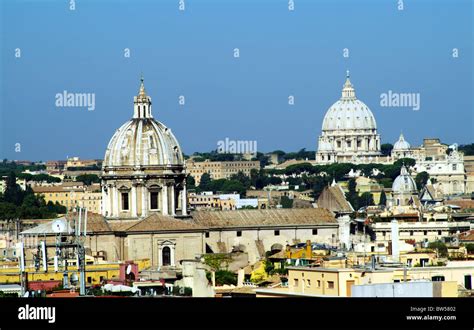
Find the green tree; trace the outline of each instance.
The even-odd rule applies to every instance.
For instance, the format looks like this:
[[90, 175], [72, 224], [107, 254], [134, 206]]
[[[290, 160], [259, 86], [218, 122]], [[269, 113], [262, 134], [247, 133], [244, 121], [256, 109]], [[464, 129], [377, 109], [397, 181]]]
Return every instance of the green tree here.
[[251, 186], [251, 179], [241, 171], [238, 172], [238, 173], [231, 176], [230, 179], [233, 180], [241, 182], [243, 186], [247, 189]]
[[473, 254], [474, 252], [474, 243], [468, 243], [470, 244], [466, 244], [465, 246], [468, 253], [469, 254]]
[[381, 145], [381, 152], [383, 156], [388, 156], [390, 155], [393, 148], [393, 145], [389, 143], [386, 143]]
[[462, 145], [460, 145], [457, 149], [465, 154], [463, 155], [470, 156], [474, 155], [474, 143], [470, 143], [472, 144]]
[[195, 189], [196, 187], [195, 183], [196, 185], [195, 178], [193, 176], [189, 175], [186, 178], [186, 185], [187, 189]]
[[358, 205], [359, 207], [366, 206], [370, 206], [375, 204], [373, 199], [373, 195], [369, 192], [363, 192], [359, 198]]
[[313, 177], [313, 180], [311, 180], [312, 184], [312, 189], [314, 198], [317, 199], [318, 199], [324, 188], [328, 185], [330, 179], [325, 176], [318, 176], [320, 175]]
[[76, 177], [76, 181], [78, 181], [82, 182], [86, 185], [90, 185], [93, 183], [99, 183], [100, 181], [100, 177], [94, 174], [83, 174]]
[[418, 173], [415, 178], [415, 181], [417, 185], [418, 190], [421, 190], [426, 184], [429, 178], [429, 174], [425, 171]]
[[0, 202], [0, 219], [8, 221], [11, 221], [18, 217], [17, 211], [17, 208], [15, 204], [7, 202]]
[[356, 190], [357, 184], [355, 180], [353, 178], [348, 181], [348, 191], [346, 194], [346, 198], [353, 207], [355, 210], [359, 209], [359, 198], [358, 194]]
[[428, 245], [429, 248], [437, 251], [440, 257], [447, 257], [448, 255], [447, 247], [446, 244], [441, 241], [436, 241], [434, 242], [430, 242]]
[[4, 194], [4, 201], [11, 203], [15, 205], [19, 205], [22, 203], [23, 199], [23, 194], [21, 188], [16, 182], [16, 177], [14, 171], [10, 172], [6, 179], [6, 186]]
[[394, 162], [394, 165], [401, 167], [404, 163], [406, 167], [411, 167], [415, 165], [416, 164], [416, 160], [412, 158], [401, 158]]
[[292, 208], [293, 206], [293, 199], [291, 199], [287, 196], [281, 196], [280, 201], [281, 206], [282, 204], [282, 208]]
[[384, 190], [383, 189], [380, 196], [379, 205], [383, 205], [386, 206], [386, 204], [387, 200], [386, 195]]
[[199, 187], [201, 191], [204, 191], [209, 190], [209, 185], [211, 181], [211, 178], [209, 173], [206, 173], [202, 174]]

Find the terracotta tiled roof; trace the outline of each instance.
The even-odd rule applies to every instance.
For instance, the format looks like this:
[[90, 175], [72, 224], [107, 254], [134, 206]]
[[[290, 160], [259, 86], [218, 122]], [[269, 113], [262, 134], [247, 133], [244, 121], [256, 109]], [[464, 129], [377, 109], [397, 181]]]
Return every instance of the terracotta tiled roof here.
[[[102, 215], [90, 212], [88, 212], [87, 223], [87, 233], [112, 231], [112, 230], [108, 223]], [[78, 216], [76, 212], [72, 213], [70, 213], [65, 217], [70, 220], [77, 217]]]
[[196, 224], [191, 220], [187, 220], [175, 219], [171, 217], [154, 214], [132, 225], [125, 230], [128, 232], [153, 231], [158, 231], [163, 230], [167, 231], [180, 230], [205, 229], [204, 228]]
[[71, 192], [73, 191], [80, 192], [84, 191], [84, 188], [72, 188], [61, 186], [35, 186], [33, 187], [32, 188], [33, 192], [38, 193], [45, 193], [52, 192], [50, 193], [57, 192]]
[[277, 209], [255, 210], [221, 211], [197, 211], [192, 214], [194, 222], [204, 227], [233, 227], [285, 225], [307, 225], [327, 223], [336, 223], [335, 218], [329, 210], [320, 208], [306, 209]]
[[465, 209], [474, 208], [474, 200], [466, 199], [462, 199], [464, 200], [449, 200], [449, 204], [456, 205], [460, 207], [462, 208], [460, 209]]
[[470, 241], [468, 242], [474, 241], [474, 230], [470, 230], [459, 234], [458, 235], [460, 241]]
[[349, 213], [354, 211], [352, 205], [348, 202], [342, 189], [339, 185], [334, 185], [336, 186], [331, 186], [325, 187], [323, 191], [317, 201], [319, 206], [328, 208], [332, 211], [337, 212], [347, 212]]

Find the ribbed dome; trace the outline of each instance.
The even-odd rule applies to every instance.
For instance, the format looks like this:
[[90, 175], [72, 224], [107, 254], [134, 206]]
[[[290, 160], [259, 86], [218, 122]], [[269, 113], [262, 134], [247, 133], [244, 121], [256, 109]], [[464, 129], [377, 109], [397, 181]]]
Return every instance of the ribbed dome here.
[[104, 163], [105, 166], [132, 166], [136, 165], [147, 166], [175, 164], [183, 165], [183, 158], [180, 146], [169, 128], [152, 118], [145, 119], [133, 119], [127, 122], [115, 132], [108, 145], [105, 156]]
[[410, 149], [411, 146], [410, 145], [404, 138], [403, 134], [401, 134], [397, 142], [395, 142], [393, 149], [393, 150], [397, 151], [398, 150], [406, 150]]
[[334, 103], [327, 111], [323, 121], [322, 128], [323, 131], [332, 130], [372, 130], [376, 129], [376, 122], [372, 113], [366, 104], [356, 98], [354, 89], [348, 77], [343, 87], [341, 99]]
[[109, 143], [106, 151], [103, 166], [145, 166], [168, 165], [184, 165], [181, 149], [177, 140], [169, 128], [153, 118], [151, 111], [151, 98], [146, 94], [142, 80], [139, 95], [134, 98], [134, 115], [132, 119], [121, 126], [112, 137]]
[[392, 192], [395, 193], [416, 193], [417, 191], [417, 187], [415, 182], [413, 178], [409, 175], [408, 171], [404, 165], [401, 168], [400, 174], [394, 181], [392, 187]]

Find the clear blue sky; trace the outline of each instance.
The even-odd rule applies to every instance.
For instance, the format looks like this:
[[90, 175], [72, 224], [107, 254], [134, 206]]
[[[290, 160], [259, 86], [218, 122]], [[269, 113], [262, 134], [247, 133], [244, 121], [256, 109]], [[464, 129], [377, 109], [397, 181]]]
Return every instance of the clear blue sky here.
[[[40, 160], [59, 159], [77, 155], [83, 158], [102, 158], [107, 144], [116, 129], [131, 117], [133, 97], [138, 92], [140, 73], [144, 74], [146, 87], [153, 100], [154, 117], [173, 130], [186, 154], [216, 149], [217, 141], [227, 138], [258, 141], [258, 151], [315, 149], [324, 114], [330, 105], [338, 99], [348, 68], [358, 97], [367, 104], [375, 115], [382, 141], [394, 143], [401, 131], [412, 145], [421, 144], [423, 137], [440, 137], [444, 143], [474, 143], [473, 68], [473, 5], [471, 0], [404, 0], [404, 11], [397, 10], [397, 0], [326, 0], [295, 0], [295, 12], [287, 11], [288, 0], [186, 0], [185, 12], [178, 11], [178, 0], [148, 1], [96, 1], [76, 0], [76, 11], [69, 11], [69, 1], [17, 1], [1, 0], [0, 158]], [[55, 94], [64, 91], [96, 93], [96, 107], [93, 112], [82, 108], [55, 108]], [[384, 108], [380, 106], [380, 94], [388, 91], [421, 93], [421, 109], [417, 112], [407, 108]], [[123, 58], [123, 48], [131, 48], [131, 58]], [[178, 95], [186, 96], [185, 107], [178, 104]], [[288, 106], [289, 94], [295, 95], [295, 106]], [[240, 59], [233, 58], [233, 48], [240, 48]], [[459, 58], [452, 58], [452, 48], [459, 48]], [[342, 57], [343, 48], [349, 48], [350, 58]], [[15, 48], [21, 48], [21, 58], [15, 58]], [[21, 143], [21, 153], [15, 153], [15, 143]]]

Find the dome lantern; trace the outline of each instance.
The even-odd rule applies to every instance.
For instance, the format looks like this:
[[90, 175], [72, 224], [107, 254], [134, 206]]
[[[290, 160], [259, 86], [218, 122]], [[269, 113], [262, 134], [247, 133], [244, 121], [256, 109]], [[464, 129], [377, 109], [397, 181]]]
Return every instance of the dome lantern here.
[[144, 85], [144, 80], [143, 76], [142, 76], [138, 95], [134, 97], [134, 114], [133, 118], [136, 119], [153, 118], [151, 107], [152, 104], [151, 99], [146, 93], [146, 91]]
[[349, 71], [348, 69], [346, 72], [346, 80], [342, 90], [342, 99], [345, 100], [351, 99], [352, 100], [356, 99], [355, 92], [355, 90], [350, 80], [350, 76]]

